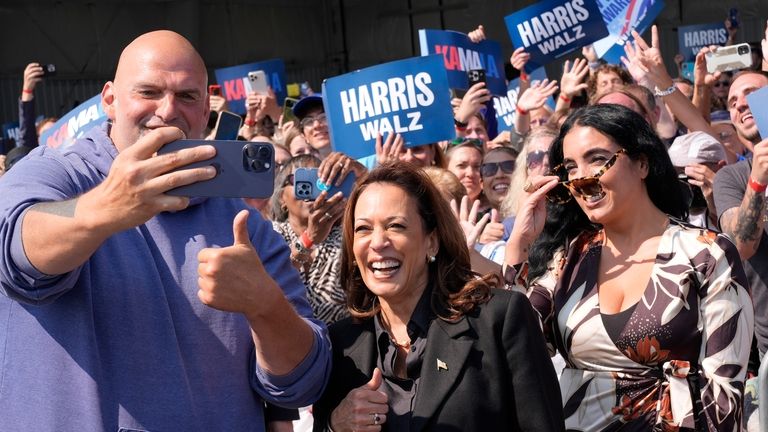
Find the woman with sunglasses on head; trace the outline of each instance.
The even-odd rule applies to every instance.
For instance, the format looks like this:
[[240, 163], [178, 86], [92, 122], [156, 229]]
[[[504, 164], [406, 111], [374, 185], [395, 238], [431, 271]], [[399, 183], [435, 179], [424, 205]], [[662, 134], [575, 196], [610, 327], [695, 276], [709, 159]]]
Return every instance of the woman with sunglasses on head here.
[[345, 202], [341, 192], [329, 197], [325, 190], [313, 201], [298, 199], [294, 193], [295, 173], [298, 168], [318, 168], [321, 164], [320, 160], [310, 155], [300, 155], [292, 158], [287, 162], [276, 177], [275, 188], [271, 201], [273, 226], [285, 239], [291, 250], [291, 261], [299, 271], [307, 288], [307, 295], [315, 317], [329, 324], [348, 316], [344, 303], [344, 295], [339, 285], [340, 281], [341, 229], [339, 222], [343, 214]]
[[567, 361], [560, 380], [567, 429], [589, 431], [648, 431], [653, 430], [740, 431], [743, 387], [753, 330], [753, 309], [747, 283], [736, 248], [725, 236], [679, 221], [686, 216], [684, 198], [665, 147], [643, 117], [620, 105], [602, 104], [576, 110], [567, 120], [549, 151], [554, 175], [533, 178], [525, 185], [529, 195], [521, 205], [505, 255], [505, 281], [526, 292], [541, 318], [546, 337]]

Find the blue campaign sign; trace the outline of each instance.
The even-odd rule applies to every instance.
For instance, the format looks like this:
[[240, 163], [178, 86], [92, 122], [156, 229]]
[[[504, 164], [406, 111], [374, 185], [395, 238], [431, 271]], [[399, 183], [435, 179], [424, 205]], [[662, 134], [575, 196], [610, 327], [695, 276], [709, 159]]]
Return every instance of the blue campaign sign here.
[[433, 55], [406, 59], [375, 66], [324, 80], [322, 88], [323, 102], [328, 121], [329, 130], [334, 148], [354, 158], [361, 158], [375, 153], [375, 140], [378, 132], [384, 136], [394, 132], [402, 135], [406, 146], [411, 147], [453, 138], [455, 134], [447, 74], [440, 55]]
[[102, 124], [107, 118], [101, 104], [101, 95], [98, 94], [84, 102], [62, 117], [51, 127], [41, 134], [39, 141], [40, 145], [45, 145], [51, 147], [66, 147], [82, 136], [84, 133], [92, 128]]
[[506, 86], [502, 53], [500, 44], [496, 41], [486, 40], [476, 43], [472, 42], [466, 34], [454, 31], [430, 30], [423, 29], [419, 30], [420, 50], [422, 56], [437, 54], [442, 55], [449, 82], [450, 87], [456, 89], [468, 89], [467, 71], [475, 69], [483, 69], [486, 73], [487, 88], [495, 95], [502, 95], [506, 93]]
[[664, 2], [660, 0], [597, 0], [599, 8], [608, 29], [609, 35], [593, 44], [597, 55], [608, 63], [621, 65], [620, 60], [624, 54], [624, 44], [631, 39], [631, 33], [633, 29], [641, 34], [648, 29], [664, 7]]
[[19, 122], [17, 121], [15, 122], [10, 122], [2, 124], [2, 137], [6, 139], [13, 139], [18, 142], [20, 130]]
[[693, 62], [696, 55], [702, 47], [713, 45], [722, 46], [726, 44], [728, 37], [727, 31], [723, 23], [714, 23], [686, 26], [682, 26], [678, 28], [678, 33], [679, 51], [684, 57], [684, 61], [689, 62]]
[[768, 139], [768, 87], [764, 87], [747, 95], [746, 99], [753, 116], [754, 120], [758, 126], [758, 130], [762, 139]]
[[[509, 82], [506, 96], [494, 97], [493, 101], [497, 122], [499, 126], [499, 131], [513, 128], [516, 115], [516, 105], [519, 94], [519, 77]], [[540, 67], [531, 72], [529, 75], [532, 85], [547, 78], [545, 67]], [[547, 100], [547, 105], [554, 110], [555, 106], [555, 100], [550, 96]]]
[[278, 104], [282, 104], [283, 100], [286, 96], [286, 83], [285, 66], [282, 59], [273, 59], [269, 60], [239, 65], [215, 70], [216, 81], [222, 88], [222, 94], [226, 99], [229, 110], [241, 115], [246, 113], [245, 102], [250, 86], [248, 78], [248, 73], [254, 71], [263, 70], [267, 78], [268, 85], [272, 88], [276, 95]]
[[608, 35], [606, 27], [595, 0], [546, 0], [525, 8], [505, 17], [505, 22], [511, 39], [515, 48], [523, 47], [532, 56], [526, 65], [526, 71], [529, 72], [567, 54], [572, 51]]

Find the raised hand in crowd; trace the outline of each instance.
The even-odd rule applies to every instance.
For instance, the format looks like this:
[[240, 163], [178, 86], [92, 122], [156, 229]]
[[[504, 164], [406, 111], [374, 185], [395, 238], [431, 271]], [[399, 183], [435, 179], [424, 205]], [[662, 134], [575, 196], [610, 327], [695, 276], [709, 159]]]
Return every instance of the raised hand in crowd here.
[[471, 86], [461, 101], [455, 113], [455, 119], [459, 122], [464, 123], [468, 123], [470, 119], [481, 110], [492, 97], [484, 82], [480, 82]]
[[252, 121], [257, 122], [262, 120], [267, 115], [268, 107], [268, 95], [254, 92], [249, 92], [245, 100], [246, 114], [246, 121]]
[[515, 222], [506, 246], [505, 257], [505, 262], [512, 263], [522, 263], [527, 260], [531, 245], [538, 236], [542, 233], [547, 216], [546, 201], [546, 194], [557, 185], [560, 179], [556, 176], [530, 176], [523, 187], [523, 194], [515, 218]]
[[390, 161], [398, 161], [401, 153], [404, 151], [404, 140], [402, 135], [393, 133], [388, 134], [386, 139], [382, 145], [382, 137], [381, 133], [378, 133], [376, 138], [375, 149], [378, 164], [383, 164]]
[[[651, 29], [652, 41], [650, 46], [636, 31], [632, 31], [635, 45], [626, 51], [631, 54], [638, 67], [642, 69], [657, 97], [663, 98], [664, 103], [673, 115], [691, 131], [703, 131], [713, 136], [717, 136], [716, 132], [712, 130], [708, 122], [688, 98], [676, 89], [664, 63], [659, 45], [658, 27], [654, 25]], [[631, 45], [628, 41], [627, 46]]]
[[498, 210], [492, 209], [490, 213], [490, 218], [482, 232], [477, 242], [481, 244], [486, 244], [497, 241], [502, 240], [504, 235], [504, 226], [501, 222]]
[[383, 380], [381, 369], [375, 368], [371, 380], [362, 386], [350, 391], [331, 414], [329, 424], [333, 431], [338, 432], [371, 431], [380, 431], [382, 424], [386, 423], [386, 415], [389, 410], [387, 394], [380, 390]]
[[478, 221], [477, 217], [481, 203], [480, 200], [476, 200], [470, 205], [469, 197], [464, 196], [459, 204], [454, 198], [450, 202], [451, 208], [459, 223], [465, 235], [467, 246], [471, 251], [473, 249], [490, 218], [490, 214], [486, 213]]
[[530, 111], [543, 107], [546, 102], [548, 97], [552, 96], [558, 89], [557, 81], [545, 79], [535, 83], [524, 92], [521, 87], [516, 106], [517, 115], [515, 118], [515, 128], [516, 132], [522, 135], [526, 134], [530, 129]]
[[225, 97], [221, 95], [209, 95], [210, 107], [211, 111], [215, 111], [215, 112], [219, 113], [223, 111], [227, 111], [228, 109], [227, 101]]
[[486, 39], [486, 38], [483, 25], [479, 25], [475, 30], [468, 32], [468, 36], [473, 43], [478, 43]]
[[597, 70], [600, 64], [594, 45], [590, 44], [583, 47], [581, 51], [583, 56], [588, 62], [589, 69], [590, 75]]
[[717, 224], [717, 215], [714, 198], [714, 179], [717, 171], [725, 165], [727, 161], [723, 160], [713, 169], [704, 164], [692, 164], [685, 167], [685, 173], [688, 178], [688, 182], [692, 185], [700, 187], [707, 204], [710, 221]]
[[22, 101], [29, 101], [33, 99], [34, 95], [34, 90], [36, 86], [43, 78], [43, 69], [41, 65], [37, 63], [30, 63], [25, 67], [23, 78], [23, 84], [21, 98]]
[[367, 170], [364, 165], [341, 152], [332, 152], [323, 160], [318, 168], [318, 179], [323, 183], [328, 184], [332, 183], [337, 186], [341, 186], [347, 175], [352, 171], [359, 178], [363, 176]]
[[557, 101], [556, 112], [567, 111], [570, 106], [571, 99], [576, 96], [581, 92], [587, 89], [588, 85], [586, 84], [585, 80], [589, 73], [588, 60], [581, 58], [574, 60], [572, 64], [570, 60], [566, 60], [563, 67], [563, 73], [560, 80], [560, 96]]
[[730, 17], [725, 19], [724, 26], [728, 34], [728, 37], [726, 42], [726, 46], [735, 44], [736, 40], [736, 37], [738, 33], [738, 27], [734, 26], [730, 18]]
[[678, 77], [682, 77], [683, 73], [682, 72], [682, 65], [684, 61], [685, 57], [680, 53], [679, 53], [674, 56], [673, 60], [676, 65], [677, 71], [677, 75]]
[[530, 57], [529, 53], [525, 52], [523, 47], [520, 47], [515, 50], [510, 58], [510, 62], [513, 67], [519, 71], [524, 71], [525, 64], [529, 61]]
[[693, 74], [694, 80], [694, 92], [692, 102], [699, 110], [706, 120], [709, 120], [712, 92], [713, 85], [720, 79], [721, 72], [717, 71], [713, 74], [707, 71], [706, 62], [706, 54], [713, 52], [718, 48], [715, 46], [708, 47], [703, 47], [695, 57]]
[[[337, 192], [329, 198], [327, 191], [322, 191], [312, 203], [310, 207], [307, 227], [305, 231], [312, 245], [318, 245], [324, 242], [328, 237], [335, 224], [343, 215], [346, 202], [342, 192]], [[291, 244], [291, 262], [301, 271], [306, 271], [313, 260], [311, 252], [299, 250]]]

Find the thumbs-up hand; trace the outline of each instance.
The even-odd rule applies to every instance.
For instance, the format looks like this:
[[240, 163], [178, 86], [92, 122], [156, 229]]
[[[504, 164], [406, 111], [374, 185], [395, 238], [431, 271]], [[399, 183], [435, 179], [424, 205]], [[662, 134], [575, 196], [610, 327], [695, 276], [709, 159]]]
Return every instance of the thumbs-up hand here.
[[486, 225], [481, 234], [478, 242], [481, 244], [487, 244], [496, 241], [502, 240], [504, 233], [504, 226], [501, 222], [500, 217], [497, 210], [493, 209], [491, 212], [490, 222]]
[[386, 422], [386, 414], [388, 410], [388, 397], [380, 388], [383, 381], [381, 370], [375, 368], [371, 379], [362, 386], [352, 390], [341, 402], [337, 408], [332, 412], [330, 421], [332, 429], [339, 432], [354, 431], [354, 430], [377, 431], [381, 430], [381, 425]]
[[276, 289], [277, 285], [266, 272], [250, 240], [247, 224], [249, 214], [248, 210], [242, 210], [235, 217], [233, 223], [234, 242], [231, 246], [220, 248], [207, 248], [200, 251], [198, 255], [198, 281], [199, 287], [198, 296], [203, 303], [211, 307], [224, 311], [243, 313], [247, 316], [258, 313], [268, 307], [270, 303], [264, 300], [272, 297], [265, 290]]

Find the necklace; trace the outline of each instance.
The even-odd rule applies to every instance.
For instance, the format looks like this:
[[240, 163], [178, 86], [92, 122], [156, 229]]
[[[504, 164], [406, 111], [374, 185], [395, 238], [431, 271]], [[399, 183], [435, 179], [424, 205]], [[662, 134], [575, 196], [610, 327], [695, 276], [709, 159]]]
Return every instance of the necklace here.
[[395, 339], [394, 338], [390, 338], [390, 340], [396, 347], [401, 348], [406, 350], [406, 351], [410, 349], [411, 345], [411, 341], [409, 340], [403, 342], [399, 342]]

